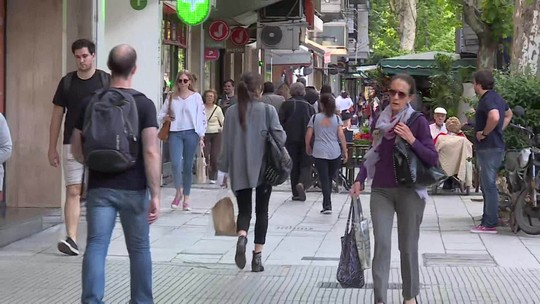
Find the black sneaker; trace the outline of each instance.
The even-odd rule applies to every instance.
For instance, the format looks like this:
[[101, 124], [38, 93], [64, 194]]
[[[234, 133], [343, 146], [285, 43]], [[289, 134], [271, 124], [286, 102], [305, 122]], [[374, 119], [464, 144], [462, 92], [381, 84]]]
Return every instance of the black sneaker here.
[[79, 250], [77, 245], [73, 239], [69, 237], [66, 238], [66, 239], [59, 242], [58, 243], [57, 247], [59, 251], [67, 255], [74, 256], [80, 255], [79, 254]]
[[236, 249], [235, 259], [235, 263], [239, 269], [244, 269], [246, 262], [246, 258], [245, 254], [247, 242], [247, 237], [245, 236], [239, 236], [238, 239]]
[[302, 183], [298, 183], [295, 188], [296, 188], [297, 192], [298, 192], [298, 196], [297, 197], [299, 201], [305, 201], [306, 199], [306, 195], [304, 185]]
[[322, 214], [332, 214], [332, 210], [330, 209], [324, 209], [319, 212]]

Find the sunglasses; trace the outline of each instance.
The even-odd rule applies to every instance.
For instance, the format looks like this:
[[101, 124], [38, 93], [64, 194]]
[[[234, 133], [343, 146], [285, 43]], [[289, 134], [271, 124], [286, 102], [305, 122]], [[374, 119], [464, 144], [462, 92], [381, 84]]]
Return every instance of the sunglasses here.
[[408, 96], [408, 94], [400, 91], [394, 90], [393, 91], [392, 89], [388, 91], [390, 97], [394, 97], [397, 93], [399, 99], [402, 99]]
[[182, 81], [185, 85], [186, 84], [189, 82], [189, 79], [180, 79], [179, 78], [178, 83], [182, 83]]

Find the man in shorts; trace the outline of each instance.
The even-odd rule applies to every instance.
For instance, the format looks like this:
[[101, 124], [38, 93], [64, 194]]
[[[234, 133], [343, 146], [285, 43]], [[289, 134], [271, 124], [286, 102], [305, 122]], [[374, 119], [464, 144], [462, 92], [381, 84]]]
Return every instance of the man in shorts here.
[[66, 188], [66, 199], [64, 209], [64, 214], [67, 236], [58, 243], [58, 250], [65, 254], [75, 256], [79, 254], [77, 243], [77, 231], [80, 214], [80, 198], [84, 172], [84, 165], [77, 162], [71, 153], [70, 138], [75, 124], [80, 114], [82, 101], [97, 90], [109, 86], [110, 75], [103, 71], [95, 69], [95, 44], [87, 39], [79, 39], [72, 44], [72, 50], [77, 66], [77, 70], [67, 74], [60, 81], [53, 99], [53, 111], [51, 119], [48, 157], [50, 165], [56, 168], [60, 166], [60, 158], [57, 148], [57, 144], [63, 119], [65, 115], [63, 139], [62, 163]]

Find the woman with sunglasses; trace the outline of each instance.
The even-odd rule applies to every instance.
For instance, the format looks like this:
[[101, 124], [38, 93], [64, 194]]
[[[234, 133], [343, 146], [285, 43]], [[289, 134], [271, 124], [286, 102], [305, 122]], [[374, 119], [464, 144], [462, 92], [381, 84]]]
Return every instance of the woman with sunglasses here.
[[[195, 91], [194, 86], [195, 78], [189, 71], [182, 71], [178, 75], [173, 88], [172, 98], [166, 100], [157, 118], [162, 122], [170, 120], [171, 124], [169, 138], [169, 151], [172, 164], [173, 176], [176, 190], [176, 194], [171, 204], [171, 209], [177, 209], [182, 201], [182, 208], [185, 212], [190, 210], [190, 202], [189, 198], [192, 181], [192, 169], [196, 151], [199, 145], [203, 148], [203, 144], [207, 121], [205, 111], [205, 107], [201, 95]], [[169, 101], [171, 101], [171, 105], [172, 115], [168, 114]]]
[[393, 148], [396, 140], [403, 140], [407, 142], [414, 153], [427, 165], [437, 165], [438, 155], [433, 143], [427, 119], [423, 116], [419, 117], [407, 127], [408, 120], [415, 111], [409, 104], [415, 95], [415, 81], [411, 76], [404, 74], [393, 76], [389, 91], [390, 103], [382, 112], [375, 123], [372, 148], [366, 153], [365, 160], [351, 190], [351, 195], [356, 198], [364, 188], [365, 179], [372, 179], [370, 204], [375, 246], [372, 268], [375, 303], [387, 303], [387, 294], [391, 257], [391, 238], [394, 214], [397, 214], [398, 241], [400, 253], [404, 303], [409, 304], [417, 303], [416, 298], [420, 290], [418, 251], [419, 234], [427, 197], [427, 189], [420, 187], [405, 187], [397, 184], [393, 161]]

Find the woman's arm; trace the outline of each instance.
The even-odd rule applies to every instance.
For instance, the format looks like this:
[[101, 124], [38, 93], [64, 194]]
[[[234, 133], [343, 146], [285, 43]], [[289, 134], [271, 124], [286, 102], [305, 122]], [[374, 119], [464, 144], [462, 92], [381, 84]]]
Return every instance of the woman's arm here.
[[[169, 103], [171, 99], [170, 95], [168, 95], [165, 102], [162, 106], [160, 111], [158, 114], [158, 121], [159, 123], [163, 123], [165, 120], [165, 118], [168, 113]], [[171, 110], [172, 112], [172, 109]]]
[[338, 125], [338, 137], [340, 141], [341, 145], [342, 152], [343, 158], [343, 162], [346, 162], [348, 158], [347, 145], [345, 137], [343, 130], [342, 125]]
[[423, 116], [421, 116], [412, 124], [411, 128], [416, 139], [412, 144], [411, 147], [415, 153], [424, 163], [428, 165], [435, 166], [438, 164], [438, 153], [435, 147], [433, 139], [432, 139], [427, 119]]
[[222, 110], [221, 107], [218, 106], [216, 109], [216, 115], [220, 126], [220, 130], [224, 129], [223, 128], [224, 122], [224, 115]]
[[195, 130], [201, 139], [201, 141], [204, 137], [206, 132], [207, 122], [204, 103], [200, 94], [196, 93], [194, 94], [196, 94], [195, 98], [197, 103], [196, 114], [196, 123]]

